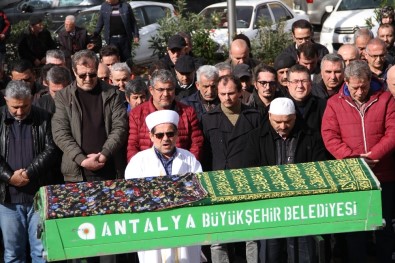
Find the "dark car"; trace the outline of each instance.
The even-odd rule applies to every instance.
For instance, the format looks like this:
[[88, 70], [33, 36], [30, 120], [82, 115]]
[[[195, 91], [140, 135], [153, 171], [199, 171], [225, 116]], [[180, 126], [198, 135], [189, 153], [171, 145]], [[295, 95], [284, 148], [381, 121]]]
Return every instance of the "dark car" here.
[[24, 0], [20, 0], [15, 3], [12, 3], [3, 8], [12, 25], [24, 20], [28, 20], [32, 15], [36, 16], [40, 16], [44, 19], [48, 21], [49, 29], [55, 29], [64, 23], [65, 17], [69, 15], [77, 15], [81, 11], [90, 7], [97, 5], [99, 5], [105, 1], [103, 0]]

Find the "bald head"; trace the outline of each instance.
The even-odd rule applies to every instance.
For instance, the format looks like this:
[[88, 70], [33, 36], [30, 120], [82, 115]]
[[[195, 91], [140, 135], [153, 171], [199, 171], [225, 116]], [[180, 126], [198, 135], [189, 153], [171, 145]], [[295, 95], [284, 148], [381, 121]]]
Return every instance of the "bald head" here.
[[102, 63], [99, 63], [97, 75], [98, 78], [104, 81], [109, 82], [110, 73], [110, 69], [108, 68], [106, 64]]
[[352, 61], [360, 59], [360, 56], [359, 51], [357, 47], [351, 44], [343, 44], [339, 49], [337, 53], [339, 55], [342, 57], [346, 65], [347, 65]]
[[229, 55], [231, 59], [232, 63], [232, 65], [243, 64], [247, 64], [247, 62], [249, 58], [249, 49], [247, 44], [244, 40], [240, 39], [235, 39], [231, 44]]
[[395, 97], [395, 66], [392, 66], [387, 72], [387, 78], [386, 83], [387, 81], [387, 86], [392, 95]]

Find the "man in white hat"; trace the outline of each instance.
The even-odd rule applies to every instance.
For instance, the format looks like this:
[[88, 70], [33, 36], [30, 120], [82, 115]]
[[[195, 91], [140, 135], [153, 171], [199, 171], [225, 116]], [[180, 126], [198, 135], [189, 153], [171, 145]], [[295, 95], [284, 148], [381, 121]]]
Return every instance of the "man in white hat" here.
[[[183, 174], [189, 172], [202, 172], [201, 166], [193, 154], [186, 150], [175, 147], [177, 141], [179, 116], [176, 111], [168, 110], [160, 110], [152, 113], [147, 116], [145, 121], [149, 130], [149, 134], [150, 138], [153, 143], [153, 147], [140, 152], [133, 156], [126, 168], [125, 175], [126, 179], [147, 177], [162, 176], [178, 174]], [[168, 263], [179, 262], [200, 263], [200, 246], [193, 246], [191, 247], [185, 247], [143, 251], [138, 253], [140, 263]]]
[[[326, 160], [325, 149], [320, 134], [310, 129], [302, 123], [300, 119], [296, 116], [295, 106], [292, 100], [284, 97], [280, 97], [273, 100], [270, 105], [269, 114], [269, 121], [251, 132], [243, 155], [244, 167], [251, 167], [290, 164]], [[288, 262], [311, 262], [314, 258], [314, 244], [311, 237], [300, 237], [296, 238], [263, 240], [261, 244], [261, 252], [260, 259], [266, 259], [266, 263], [277, 262], [283, 262], [284, 257], [283, 248], [283, 244], [287, 243]], [[293, 247], [298, 247], [298, 251], [294, 251]], [[298, 245], [294, 245], [297, 241]]]

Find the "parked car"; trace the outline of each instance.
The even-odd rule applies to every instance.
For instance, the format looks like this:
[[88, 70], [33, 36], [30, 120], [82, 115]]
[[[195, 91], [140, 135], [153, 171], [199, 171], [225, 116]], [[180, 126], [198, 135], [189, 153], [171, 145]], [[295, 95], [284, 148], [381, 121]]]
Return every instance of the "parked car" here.
[[[303, 11], [299, 12], [295, 12], [280, 0], [247, 0], [245, 1], [236, 1], [236, 20], [237, 34], [242, 33], [249, 37], [252, 40], [257, 36], [258, 30], [257, 26], [260, 19], [264, 19], [273, 24], [277, 23], [285, 19], [285, 31], [291, 31], [292, 23], [300, 19], [304, 19], [309, 20], [308, 16]], [[227, 2], [223, 2], [211, 5], [202, 10], [200, 14], [210, 20], [214, 14], [221, 17], [221, 21], [217, 28], [213, 29], [211, 32], [212, 39], [220, 45], [228, 45], [228, 39]]]
[[[325, 7], [328, 12], [332, 12], [323, 25], [320, 36], [320, 43], [328, 48], [329, 52], [336, 50], [344, 43], [353, 43], [353, 36], [356, 30], [360, 28], [370, 28], [366, 21], [370, 19], [374, 26], [378, 24], [378, 22], [375, 18], [375, 9], [380, 7], [381, 0], [339, 0], [336, 6], [329, 5]], [[394, 6], [394, 0], [388, 0], [386, 4]]]
[[[138, 24], [140, 37], [139, 46], [134, 51], [133, 61], [138, 65], [146, 65], [158, 59], [158, 57], [153, 55], [153, 49], [150, 48], [151, 43], [149, 42], [156, 33], [160, 26], [157, 21], [168, 16], [175, 17], [175, 10], [173, 5], [165, 3], [146, 1], [133, 1], [129, 3], [132, 8]], [[76, 25], [82, 27], [86, 28], [88, 32], [93, 33], [99, 16], [100, 6], [92, 7], [81, 12], [76, 17]], [[55, 31], [55, 36], [59, 32], [64, 29], [64, 24]]]
[[293, 3], [293, 9], [296, 10], [302, 10], [306, 12], [309, 17], [311, 24], [319, 26], [323, 24], [325, 20], [329, 17], [330, 13], [326, 12], [325, 7], [326, 6], [331, 5], [335, 6], [338, 1], [339, 0], [294, 0]]
[[48, 29], [53, 30], [57, 28], [63, 23], [66, 16], [69, 15], [76, 15], [83, 10], [102, 3], [105, 1], [103, 0], [34, 0], [20, 0], [15, 3], [10, 4], [3, 9], [12, 24], [15, 24], [23, 20], [28, 20], [32, 15], [36, 16], [40, 16], [44, 19], [48, 21]]

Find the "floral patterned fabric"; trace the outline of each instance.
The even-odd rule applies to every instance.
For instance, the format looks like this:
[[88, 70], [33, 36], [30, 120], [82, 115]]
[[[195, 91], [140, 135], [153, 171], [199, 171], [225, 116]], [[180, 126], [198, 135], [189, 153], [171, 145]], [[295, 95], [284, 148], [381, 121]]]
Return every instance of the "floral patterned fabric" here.
[[151, 211], [161, 210], [180, 206], [201, 200], [207, 196], [206, 192], [195, 175], [191, 173], [183, 175], [177, 175], [126, 180], [116, 180], [76, 183], [46, 186], [41, 188], [36, 200], [38, 201], [37, 205], [45, 211], [45, 217], [49, 219], [98, 215], [120, 213]]

